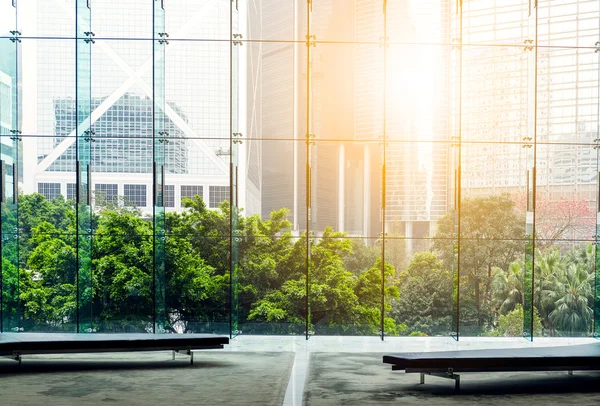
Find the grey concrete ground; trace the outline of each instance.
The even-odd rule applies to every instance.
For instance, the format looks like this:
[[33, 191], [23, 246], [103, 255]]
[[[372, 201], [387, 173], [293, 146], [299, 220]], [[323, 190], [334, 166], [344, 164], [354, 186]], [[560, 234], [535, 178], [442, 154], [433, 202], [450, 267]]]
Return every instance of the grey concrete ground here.
[[600, 372], [576, 372], [571, 376], [564, 372], [518, 373], [491, 373], [461, 374], [461, 390], [457, 392], [454, 388], [454, 381], [435, 377], [426, 376], [424, 385], [419, 384], [419, 374], [406, 374], [400, 371], [391, 372], [391, 366], [387, 365], [382, 369], [382, 353], [318, 353], [311, 353], [308, 377], [305, 386], [304, 405], [377, 405], [390, 404], [415, 405], [462, 405], [466, 404], [489, 405], [568, 405], [575, 404], [583, 406], [600, 404]]
[[15, 361], [0, 359], [0, 406], [25, 405], [91, 405], [95, 404], [160, 405], [196, 404], [201, 405], [285, 405], [382, 404], [388, 403], [409, 404], [461, 404], [466, 403], [551, 405], [556, 404], [600, 405], [600, 374], [579, 372], [571, 377], [562, 372], [548, 373], [463, 374], [460, 394], [454, 393], [453, 382], [429, 376], [425, 385], [419, 385], [419, 376], [390, 371], [392, 366], [381, 363], [383, 353], [469, 349], [573, 345], [597, 341], [590, 339], [537, 339], [532, 343], [520, 338], [462, 338], [459, 343], [450, 338], [406, 337], [389, 338], [382, 342], [378, 337], [313, 337], [307, 341], [302, 337], [287, 336], [283, 337], [239, 336], [222, 350], [195, 353], [195, 367], [188, 367], [189, 359], [181, 354], [174, 363], [169, 352], [148, 353], [24, 356], [22, 372], [17, 371]]
[[294, 357], [291, 352], [255, 352], [251, 353], [223, 351], [196, 352], [193, 366], [189, 364], [189, 357], [180, 355], [172, 362], [170, 352], [144, 353], [122, 353], [49, 356], [25, 356], [20, 371], [16, 362], [8, 360], [0, 361], [0, 406], [33, 405], [200, 405], [282, 405]]

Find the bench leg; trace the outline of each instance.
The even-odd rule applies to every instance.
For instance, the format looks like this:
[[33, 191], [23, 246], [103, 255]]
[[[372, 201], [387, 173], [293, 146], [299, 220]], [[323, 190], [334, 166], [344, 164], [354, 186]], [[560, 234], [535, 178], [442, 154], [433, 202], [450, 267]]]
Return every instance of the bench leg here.
[[434, 376], [447, 379], [451, 379], [455, 381], [455, 390], [460, 390], [460, 375], [454, 373], [453, 369], [449, 368], [447, 372], [426, 372], [412, 371], [409, 369], [404, 370], [407, 373], [411, 373], [420, 372], [420, 384], [425, 384], [425, 375]]
[[18, 368], [20, 369], [22, 365], [22, 357], [20, 353], [18, 352], [13, 352], [14, 360], [18, 362]]
[[571, 369], [569, 372], [568, 370], [568, 375], [573, 375], [573, 371]]
[[176, 351], [174, 349], [172, 352], [172, 360], [175, 360]]

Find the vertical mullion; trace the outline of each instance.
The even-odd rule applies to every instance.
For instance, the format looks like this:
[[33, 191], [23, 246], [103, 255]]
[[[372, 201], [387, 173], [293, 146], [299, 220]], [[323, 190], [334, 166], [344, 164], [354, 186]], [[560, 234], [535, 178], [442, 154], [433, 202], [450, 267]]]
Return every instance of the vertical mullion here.
[[[597, 170], [596, 221], [596, 230], [594, 239], [595, 243], [594, 251], [595, 255], [594, 268], [595, 277], [594, 286], [594, 309], [593, 330], [593, 334], [596, 338], [600, 337], [600, 304], [598, 300], [600, 293], [600, 253], [598, 248], [600, 244], [600, 148], [596, 148]], [[600, 53], [598, 53], [596, 70], [597, 78], [597, 89], [600, 91], [600, 63]], [[596, 104], [597, 102], [596, 117], [598, 123], [600, 120], [600, 100], [597, 95]], [[597, 131], [596, 140], [600, 140], [600, 127], [597, 125]], [[600, 46], [600, 35], [596, 44]], [[598, 27], [600, 30], [600, 17], [598, 20]]]
[[166, 241], [164, 196], [166, 176], [166, 154], [165, 150], [169, 140], [169, 135], [166, 130], [164, 117], [165, 105], [165, 83], [164, 76], [166, 60], [165, 47], [167, 43], [165, 29], [165, 11], [163, 1], [155, 1], [152, 12], [152, 22], [153, 26], [152, 43], [152, 146], [153, 157], [152, 190], [153, 229], [152, 233], [153, 271], [152, 291], [153, 297], [153, 334], [164, 333], [167, 325], [165, 266], [166, 256]]
[[455, 333], [453, 336], [457, 342], [460, 338], [460, 296], [461, 256], [461, 229], [462, 195], [462, 129], [463, 83], [463, 45], [464, 40], [463, 35], [463, 4], [462, 0], [457, 0], [459, 32], [458, 33], [458, 49], [459, 53], [458, 70], [458, 121], [457, 146], [458, 150], [457, 155], [456, 182], [455, 186], [456, 190], [456, 202], [455, 209], [457, 214], [455, 222], [456, 230], [456, 245], [457, 249], [456, 258], [456, 282], [453, 281], [455, 293]]
[[233, 296], [234, 292], [233, 285], [233, 228], [233, 189], [234, 185], [233, 178], [233, 149], [234, 147], [233, 138], [233, 73], [232, 75], [233, 61], [233, 2], [229, 1], [229, 6], [229, 156], [230, 160], [229, 165], [229, 205], [230, 209], [229, 214], [229, 276], [229, 322], [230, 338], [233, 338]]
[[381, 210], [381, 275], [381, 298], [380, 337], [383, 342], [385, 334], [384, 328], [385, 310], [385, 270], [386, 260], [385, 253], [386, 231], [386, 182], [387, 146], [387, 50], [388, 46], [387, 17], [387, 0], [383, 0], [383, 5], [383, 132], [382, 136], [383, 140], [382, 151], [381, 191], [381, 200], [380, 204]]
[[306, 216], [305, 233], [306, 240], [305, 263], [305, 271], [306, 281], [305, 286], [306, 290], [305, 311], [306, 316], [305, 337], [308, 341], [310, 334], [309, 335], [310, 326], [310, 305], [309, 301], [310, 289], [309, 275], [310, 255], [310, 227], [311, 205], [311, 192], [312, 188], [311, 181], [311, 166], [310, 162], [311, 158], [310, 152], [311, 140], [311, 110], [311, 99], [310, 95], [311, 91], [311, 24], [312, 0], [307, 0], [306, 8], [307, 6], [306, 15], [307, 19], [306, 24], [307, 32], [306, 37], [307, 57], [306, 65], [307, 69], [306, 94], [306, 177], [306, 205], [305, 212]]

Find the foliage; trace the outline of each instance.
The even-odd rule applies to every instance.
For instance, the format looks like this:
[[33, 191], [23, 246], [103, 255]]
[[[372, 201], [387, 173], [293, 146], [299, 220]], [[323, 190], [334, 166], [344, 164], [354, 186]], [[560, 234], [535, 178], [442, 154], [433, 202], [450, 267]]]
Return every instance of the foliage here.
[[450, 332], [452, 316], [452, 276], [435, 254], [427, 252], [415, 254], [405, 271], [401, 272], [399, 278], [400, 298], [393, 303], [392, 317], [407, 326], [411, 332], [421, 331], [429, 335], [445, 335]]
[[[263, 220], [260, 216], [231, 216], [229, 203], [224, 202], [216, 209], [208, 209], [200, 197], [184, 200], [185, 210], [152, 219], [121, 201], [108, 202], [99, 197], [94, 212], [83, 205], [78, 212], [74, 202], [60, 198], [49, 201], [39, 194], [20, 196], [18, 212], [2, 206], [2, 233], [3, 318], [6, 330], [20, 325], [26, 331], [75, 331], [78, 309], [91, 312], [92, 328], [99, 332], [153, 331], [155, 312], [164, 313], [167, 332], [229, 332], [230, 309], [234, 308], [234, 319], [248, 333], [303, 333], [308, 318], [310, 330], [318, 334], [380, 334], [382, 317], [387, 335], [441, 335], [452, 331], [453, 301], [457, 262], [456, 221], [453, 212], [440, 219], [431, 252], [416, 252], [409, 261], [403, 237], [386, 239], [386, 264], [381, 262], [381, 241], [371, 245], [327, 227], [319, 238], [291, 234], [288, 209], [282, 208]], [[463, 200], [460, 224], [461, 247], [460, 310], [461, 334], [522, 335], [524, 276], [523, 213], [509, 195]], [[535, 334], [566, 335], [588, 335], [592, 330], [596, 253], [592, 243], [571, 248], [559, 242], [553, 245], [536, 244], [534, 275]], [[568, 236], [583, 226], [575, 220], [578, 206], [561, 212], [567, 224], [549, 236]], [[231, 223], [235, 226], [233, 237], [229, 234]], [[164, 302], [159, 290], [164, 286]]]
[[[510, 264], [524, 252], [521, 239], [525, 232], [525, 223], [523, 217], [519, 215], [514, 202], [509, 195], [504, 194], [478, 198], [466, 198], [461, 203], [460, 231], [461, 301], [461, 321], [464, 325], [473, 327], [476, 333], [483, 330], [484, 326], [492, 322], [493, 316], [492, 305], [492, 288], [493, 268], [507, 269]], [[458, 225], [454, 212], [449, 212], [439, 220], [433, 247], [438, 253], [448, 269], [453, 269], [456, 260], [454, 247], [447, 242], [454, 240]]]
[[[488, 335], [492, 336], [513, 337], [519, 337], [524, 335], [524, 313], [522, 304], [517, 304], [513, 310], [499, 316], [498, 320], [497, 327], [489, 332]], [[533, 334], [537, 336], [541, 335], [542, 327], [541, 319], [537, 310], [534, 310], [534, 323]]]

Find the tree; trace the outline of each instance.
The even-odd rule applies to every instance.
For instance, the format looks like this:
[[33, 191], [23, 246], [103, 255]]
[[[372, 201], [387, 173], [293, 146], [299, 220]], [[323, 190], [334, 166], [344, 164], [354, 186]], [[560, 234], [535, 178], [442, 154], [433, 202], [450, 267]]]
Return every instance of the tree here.
[[343, 260], [344, 262], [344, 268], [355, 275], [359, 275], [363, 272], [369, 269], [376, 260], [381, 254], [381, 247], [369, 245], [365, 244], [362, 238], [351, 238], [352, 249], [350, 254], [344, 256]]
[[492, 286], [494, 305], [500, 315], [505, 315], [514, 310], [518, 306], [523, 304], [523, 267], [521, 262], [512, 262], [506, 272], [499, 268], [494, 268], [493, 272], [494, 276], [492, 282]]
[[[343, 268], [343, 258], [352, 254], [352, 244], [345, 233], [336, 232], [327, 226], [318, 242], [310, 239], [311, 251], [309, 266], [310, 329], [314, 329], [320, 334], [377, 334], [381, 327], [381, 263], [378, 261], [369, 269], [357, 276]], [[279, 264], [279, 274], [285, 275], [281, 286], [271, 291], [253, 305], [247, 320], [256, 322], [275, 323], [281, 333], [302, 331], [306, 320], [306, 269], [305, 260], [306, 236], [302, 236], [293, 246]], [[384, 269], [386, 280], [386, 293], [391, 297], [397, 296], [397, 291], [393, 284], [394, 268], [387, 264]], [[389, 318], [385, 323], [390, 331], [395, 331], [395, 323]]]
[[94, 292], [94, 313], [98, 318], [98, 329], [106, 331], [142, 332], [151, 330], [154, 311], [153, 277], [154, 273], [152, 233], [152, 224], [141, 218], [134, 212], [107, 211], [102, 212], [93, 241], [93, 256], [92, 261]]
[[[491, 336], [516, 337], [522, 337], [524, 333], [524, 313], [522, 305], [518, 303], [513, 310], [505, 314], [499, 316], [497, 326], [494, 330], [487, 334]], [[536, 309], [534, 311], [534, 323], [533, 334], [537, 336], [541, 334], [542, 328], [540, 317]]]
[[[550, 200], [548, 194], [538, 192], [536, 196], [535, 209], [535, 217], [536, 247], [543, 251], [549, 248], [553, 245], [568, 240], [589, 240], [593, 239], [596, 232], [596, 213], [591, 210], [587, 201], [579, 198], [561, 198], [554, 200]], [[525, 214], [527, 195], [523, 193], [513, 195], [521, 217], [524, 218]]]
[[554, 308], [549, 315], [549, 319], [556, 330], [562, 334], [571, 336], [576, 335], [587, 335], [591, 330], [593, 318], [593, 311], [590, 305], [593, 296], [591, 286], [591, 281], [593, 277], [583, 265], [579, 264], [571, 264], [556, 277], [555, 286], [555, 291], [553, 297], [555, 299]]
[[452, 275], [434, 253], [422, 252], [414, 255], [406, 270], [401, 272], [399, 278], [400, 298], [393, 302], [391, 314], [398, 324], [405, 324], [409, 331], [419, 331], [431, 335], [447, 334], [451, 331], [452, 311], [452, 298], [453, 286]]
[[525, 219], [518, 211], [514, 202], [508, 194], [476, 198], [466, 198], [461, 203], [460, 236], [456, 236], [457, 226], [455, 212], [450, 212], [440, 219], [432, 248], [437, 251], [448, 269], [453, 269], [456, 258], [454, 246], [447, 243], [460, 237], [460, 258], [461, 320], [464, 325], [473, 326], [476, 333], [492, 321], [491, 293], [492, 271], [495, 268], [507, 269], [511, 263], [524, 255], [525, 251], [522, 239], [525, 234]]

